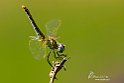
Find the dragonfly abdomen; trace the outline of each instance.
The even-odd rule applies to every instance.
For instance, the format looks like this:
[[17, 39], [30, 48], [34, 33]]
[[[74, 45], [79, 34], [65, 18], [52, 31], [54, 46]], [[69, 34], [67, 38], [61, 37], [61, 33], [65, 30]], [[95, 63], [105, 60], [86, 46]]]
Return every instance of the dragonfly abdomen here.
[[27, 7], [26, 8], [23, 4], [22, 7], [25, 11], [28, 16], [29, 19], [32, 25], [35, 32], [39, 39], [41, 37], [43, 39], [45, 39], [45, 36], [38, 27], [33, 18], [30, 12]]

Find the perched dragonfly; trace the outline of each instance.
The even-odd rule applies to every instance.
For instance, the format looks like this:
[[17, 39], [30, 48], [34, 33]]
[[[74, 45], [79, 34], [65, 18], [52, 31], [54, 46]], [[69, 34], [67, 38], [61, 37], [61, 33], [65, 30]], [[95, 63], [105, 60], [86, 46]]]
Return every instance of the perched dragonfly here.
[[[32, 16], [30, 12], [26, 6], [22, 5], [22, 7], [25, 11], [31, 23], [36, 34], [36, 36], [31, 36], [30, 35], [31, 39], [29, 42], [30, 49], [34, 58], [38, 60], [39, 60], [43, 57], [41, 56], [44, 56], [47, 54], [47, 59], [48, 62], [50, 66], [52, 66], [50, 62], [49, 58], [51, 54], [51, 52], [53, 53], [55, 58], [58, 59], [62, 59], [61, 57], [65, 56], [67, 55], [63, 54], [63, 52], [65, 49], [65, 45], [61, 43], [60, 43], [56, 40], [57, 38], [56, 33], [61, 23], [61, 22], [60, 20], [56, 20], [56, 19], [50, 21], [46, 23], [45, 28], [46, 26], [47, 35], [44, 35], [40, 29], [39, 29]], [[48, 54], [46, 52], [46, 48], [49, 48], [50, 49], [48, 53]]]

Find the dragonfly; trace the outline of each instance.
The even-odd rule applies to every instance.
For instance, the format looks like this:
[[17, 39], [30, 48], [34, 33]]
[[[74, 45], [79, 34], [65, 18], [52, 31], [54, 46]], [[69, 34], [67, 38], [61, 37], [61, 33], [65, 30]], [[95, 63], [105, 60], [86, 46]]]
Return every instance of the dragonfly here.
[[[62, 59], [62, 57], [66, 57], [65, 53], [64, 55], [63, 53], [65, 49], [65, 45], [61, 43], [60, 44], [57, 40], [58, 37], [56, 35], [58, 29], [61, 23], [61, 20], [54, 19], [47, 22], [45, 26], [47, 33], [47, 35], [44, 35], [44, 34], [39, 28], [35, 22], [29, 10], [26, 6], [22, 5], [22, 7], [26, 13], [32, 25], [34, 31], [36, 35], [37, 36], [30, 36], [31, 40], [29, 42], [29, 47], [31, 52], [33, 56], [36, 60], [41, 60], [41, 58], [46, 56], [46, 53], [47, 55], [47, 61], [51, 67], [53, 67], [51, 63], [49, 58], [50, 58], [51, 53], [53, 53], [55, 59]], [[47, 52], [46, 48], [47, 48], [49, 48], [49, 50], [48, 55]]]

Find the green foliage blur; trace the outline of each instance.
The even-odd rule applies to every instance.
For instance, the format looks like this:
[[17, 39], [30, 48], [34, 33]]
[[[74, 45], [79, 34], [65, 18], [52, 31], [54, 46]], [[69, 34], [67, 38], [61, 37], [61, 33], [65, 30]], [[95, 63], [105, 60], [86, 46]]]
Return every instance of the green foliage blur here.
[[[32, 56], [29, 50], [29, 46], [28, 44], [29, 40], [29, 36], [35, 35], [33, 31], [32, 27], [24, 11], [21, 7], [21, 5], [27, 6], [30, 10], [36, 22], [42, 31], [46, 32], [44, 26], [46, 22], [52, 19], [58, 19], [62, 20], [62, 24], [58, 31], [58, 36], [61, 36], [58, 40], [66, 45], [66, 51], [67, 55], [71, 57], [66, 63], [67, 71], [61, 70], [57, 76], [58, 80], [55, 80], [55, 83], [123, 83], [124, 81], [121, 77], [124, 77], [124, 23], [124, 0], [1, 0], [0, 3], [0, 83], [49, 83], [49, 73], [51, 69], [46, 60], [46, 58], [39, 61], [35, 60]], [[104, 74], [110, 76], [110, 81], [97, 81], [93, 79], [88, 79], [89, 71], [93, 71], [95, 74], [100, 75]], [[120, 80], [122, 82], [116, 82]]]

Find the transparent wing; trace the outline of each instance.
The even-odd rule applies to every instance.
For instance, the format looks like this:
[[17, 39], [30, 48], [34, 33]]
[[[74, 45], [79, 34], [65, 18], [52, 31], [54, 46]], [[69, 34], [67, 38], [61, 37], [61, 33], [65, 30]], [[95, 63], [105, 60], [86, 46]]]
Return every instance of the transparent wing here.
[[38, 38], [31, 36], [32, 39], [29, 41], [29, 48], [33, 56], [36, 60], [41, 60], [42, 57], [46, 55], [46, 45], [44, 44], [45, 42], [40, 41]]
[[57, 36], [56, 33], [57, 35], [57, 31], [59, 27], [61, 24], [61, 20], [55, 19], [48, 21], [45, 26], [47, 31], [47, 35], [50, 36]]

